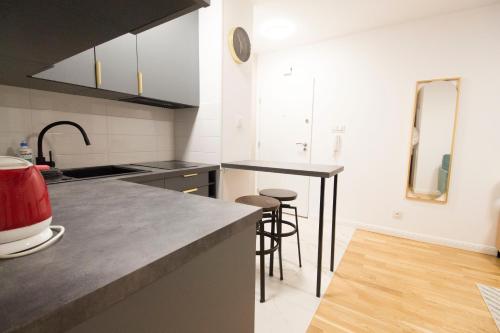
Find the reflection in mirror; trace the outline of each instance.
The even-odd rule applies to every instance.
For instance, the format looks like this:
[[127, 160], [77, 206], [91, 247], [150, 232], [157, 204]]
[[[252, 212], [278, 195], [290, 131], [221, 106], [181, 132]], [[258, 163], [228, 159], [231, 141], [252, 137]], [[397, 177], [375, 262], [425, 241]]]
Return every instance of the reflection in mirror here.
[[460, 78], [423, 81], [417, 82], [416, 100], [414, 114], [412, 121], [412, 130], [410, 147], [409, 168], [407, 188], [407, 198], [443, 203], [447, 202], [450, 184], [451, 161], [453, 156], [453, 147], [456, 117], [460, 87]]

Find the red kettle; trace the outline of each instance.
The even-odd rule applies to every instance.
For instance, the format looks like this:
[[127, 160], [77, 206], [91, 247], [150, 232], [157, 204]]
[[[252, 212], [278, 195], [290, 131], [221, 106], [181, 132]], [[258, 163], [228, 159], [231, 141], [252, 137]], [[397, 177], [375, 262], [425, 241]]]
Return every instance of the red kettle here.
[[7, 156], [0, 156], [0, 258], [19, 256], [37, 251], [49, 245], [45, 243], [52, 239], [53, 234], [50, 226], [52, 219], [52, 210], [48, 190], [43, 177], [37, 167], [24, 159]]

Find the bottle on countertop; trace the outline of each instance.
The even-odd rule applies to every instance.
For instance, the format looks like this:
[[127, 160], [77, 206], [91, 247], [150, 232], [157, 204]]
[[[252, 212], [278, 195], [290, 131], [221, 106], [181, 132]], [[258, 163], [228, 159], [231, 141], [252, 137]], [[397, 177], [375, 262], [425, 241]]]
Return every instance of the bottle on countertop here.
[[20, 145], [18, 149], [18, 157], [19, 157], [28, 161], [31, 163], [33, 163], [33, 154], [32, 150], [29, 146], [26, 139], [24, 138], [23, 138], [20, 143]]

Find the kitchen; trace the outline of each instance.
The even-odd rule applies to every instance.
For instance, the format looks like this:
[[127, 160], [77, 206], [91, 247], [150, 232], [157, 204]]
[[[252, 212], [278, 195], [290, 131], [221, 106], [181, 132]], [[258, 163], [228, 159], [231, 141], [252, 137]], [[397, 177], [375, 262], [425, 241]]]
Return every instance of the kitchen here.
[[[375, 240], [372, 235], [393, 236], [475, 252], [489, 276], [475, 279], [464, 293], [475, 300], [469, 305], [486, 321], [485, 332], [495, 324], [475, 282], [492, 287], [500, 287], [500, 268], [494, 256], [498, 192], [492, 187], [498, 180], [485, 156], [476, 154], [475, 161], [485, 167], [471, 179], [460, 170], [473, 168], [464, 157], [487, 136], [496, 143], [500, 137], [470, 108], [476, 102], [486, 110], [497, 102], [490, 86], [481, 84], [488, 70], [469, 63], [471, 59], [493, 69], [499, 62], [485, 53], [485, 46], [499, 34], [497, 1], [479, 0], [453, 4], [447, 1], [406, 8], [388, 2], [380, 5], [388, 15], [368, 22], [372, 1], [360, 0], [359, 8], [321, 1], [321, 6], [261, 0], [185, 0], [169, 2], [150, 0], [141, 3], [108, 1], [63, 2], [7, 1], [0, 5], [4, 35], [0, 39], [0, 173], [2, 234], [0, 270], [4, 288], [0, 291], [0, 332], [105, 332], [272, 332], [335, 331], [350, 326], [336, 316], [355, 304], [341, 295], [362, 295], [345, 273], [359, 258], [387, 254], [385, 248], [371, 252], [368, 245], [390, 240]], [[418, 89], [442, 77], [459, 92], [450, 120], [457, 130], [439, 131], [451, 137], [452, 151], [445, 155], [435, 180], [441, 191], [423, 196], [416, 187], [423, 174], [418, 168], [426, 156], [413, 144], [408, 160], [408, 137], [415, 134], [423, 147], [425, 132], [418, 121], [410, 134], [416, 80]], [[464, 30], [477, 53], [448, 60], [445, 56], [460, 50]], [[312, 21], [327, 22], [326, 13], [336, 9], [339, 26], [319, 27]], [[40, 225], [29, 234], [13, 234], [16, 215], [20, 226]], [[32, 173], [34, 185], [17, 183], [16, 173]], [[427, 318], [419, 327], [436, 330], [444, 323]], [[460, 209], [480, 192], [483, 205], [469, 205], [470, 213]], [[33, 203], [27, 194], [43, 192], [46, 203]], [[405, 61], [398, 58], [398, 43], [406, 43], [408, 54]], [[368, 320], [364, 327], [394, 332], [393, 326], [378, 326]], [[441, 55], [428, 55], [425, 50], [440, 43]], [[406, 322], [394, 314], [376, 320]], [[13, 158], [18, 155], [38, 164], [34, 167]], [[412, 280], [401, 276], [403, 288], [412, 288]], [[437, 35], [440, 19], [450, 24]], [[351, 270], [362, 275], [370, 264]], [[470, 232], [473, 219], [479, 220], [475, 233]], [[405, 294], [394, 303], [406, 306]], [[26, 208], [39, 207], [37, 217]], [[476, 195], [466, 188], [476, 183]], [[331, 314], [326, 309], [339, 301]], [[394, 305], [388, 300], [380, 308]]]

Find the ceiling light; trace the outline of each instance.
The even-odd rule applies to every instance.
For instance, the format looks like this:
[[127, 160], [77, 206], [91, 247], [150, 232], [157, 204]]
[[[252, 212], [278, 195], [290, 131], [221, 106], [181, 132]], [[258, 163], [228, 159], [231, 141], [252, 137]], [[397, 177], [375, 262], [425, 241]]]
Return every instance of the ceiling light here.
[[295, 25], [288, 20], [282, 19], [274, 19], [263, 23], [261, 26], [260, 31], [263, 36], [269, 39], [275, 40], [284, 39], [292, 35], [295, 31]]

